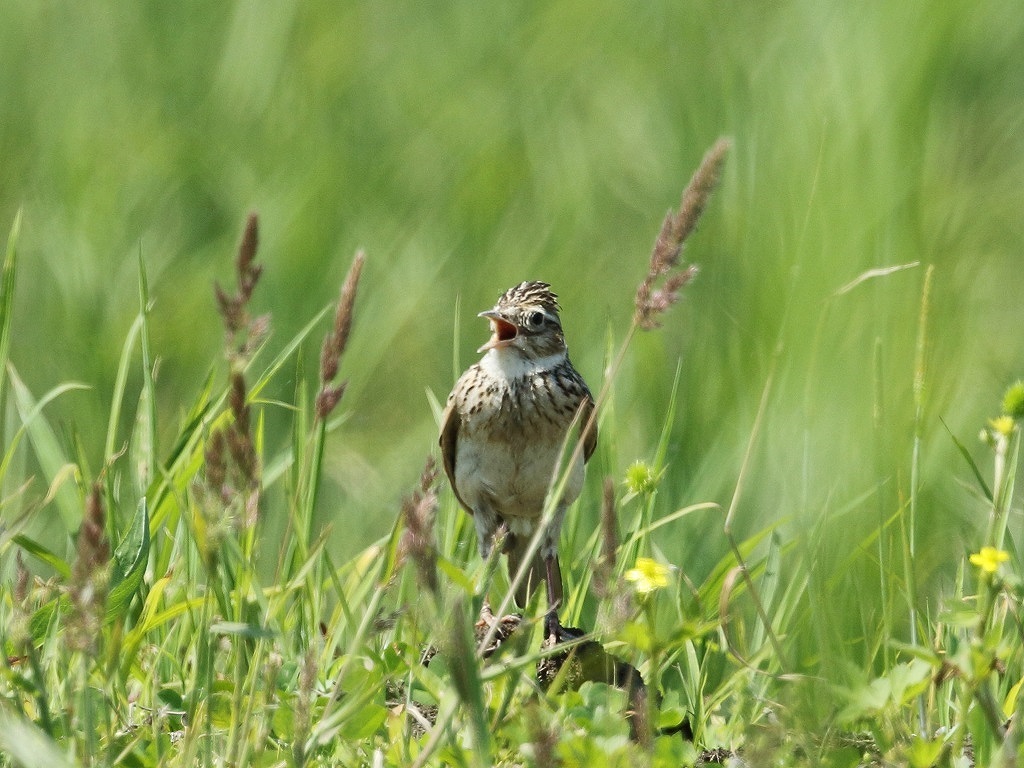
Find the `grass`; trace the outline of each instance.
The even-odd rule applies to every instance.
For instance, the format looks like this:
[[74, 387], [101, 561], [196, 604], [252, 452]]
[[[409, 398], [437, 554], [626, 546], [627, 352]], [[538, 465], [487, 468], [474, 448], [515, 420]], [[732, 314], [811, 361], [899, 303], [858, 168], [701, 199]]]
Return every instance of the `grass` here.
[[[920, 444], [931, 271], [922, 295], [915, 374], [916, 428], [909, 497], [848, 551], [849, 567], [873, 570], [886, 598], [860, 612], [864, 633], [852, 642], [822, 622], [820, 555], [828, 516], [806, 535], [786, 541], [775, 524], [740, 541], [733, 521], [771, 400], [773, 377], [768, 377], [728, 509], [700, 503], [659, 518], [655, 513], [676, 402], [671, 398], [661, 439], [649, 462], [633, 462], [620, 489], [610, 476], [604, 483], [601, 528], [588, 533], [577, 514], [567, 534], [570, 565], [564, 620], [591, 628], [593, 644], [569, 652], [579, 660], [539, 685], [536, 670], [551, 651], [540, 646], [541, 607], [531, 605], [515, 633], [481, 658], [496, 633], [471, 626], [491, 588], [512, 589], [494, 562], [475, 563], [470, 526], [449, 497], [439, 500], [432, 458], [388, 535], [346, 561], [336, 562], [314, 518], [323, 479], [325, 444], [342, 422], [333, 416], [347, 388], [337, 378], [354, 324], [364, 254], [358, 253], [342, 287], [314, 378], [305, 373], [298, 352], [324, 318], [322, 312], [271, 361], [262, 365], [271, 319], [250, 310], [264, 267], [257, 262], [258, 220], [251, 216], [238, 249], [235, 293], [216, 286], [216, 303], [225, 328], [226, 374], [211, 376], [197, 394], [167, 454], [156, 448], [149, 290], [144, 261], [139, 262], [139, 312], [126, 340], [112, 401], [104, 464], [90, 479], [83, 455], [69, 455], [46, 418], [46, 405], [73, 389], [62, 384], [37, 401], [11, 369], [10, 383], [21, 421], [4, 455], [4, 482], [27, 495], [32, 478], [7, 476], [23, 438], [29, 441], [50, 490], [3, 530], [2, 552], [14, 560], [14, 583], [2, 593], [1, 764], [32, 765], [42, 755], [59, 765], [692, 765], [736, 759], [797, 765], [915, 765], [1016, 764], [1020, 740], [1017, 710], [1024, 693], [1024, 635], [1017, 611], [1022, 589], [1006, 541], [1024, 414], [1024, 383], [1012, 386], [983, 434], [991, 450], [991, 469], [953, 438], [990, 509], [987, 531], [958, 569], [955, 590], [925, 611], [914, 597], [920, 492]], [[616, 380], [637, 331], [656, 329], [696, 272], [679, 259], [718, 179], [729, 143], [714, 145], [656, 240], [647, 276], [637, 289], [633, 321], [610, 360], [597, 402], [612, 410]], [[728, 552], [699, 583], [658, 554], [657, 529], [717, 509]], [[58, 506], [63, 492], [68, 516], [82, 516], [72, 554], [57, 553], [22, 531], [34, 506]], [[296, 369], [289, 444], [277, 454], [267, 452], [264, 388], [291, 366]], [[7, 245], [1, 338], [8, 338], [20, 230], [16, 219]], [[604, 668], [603, 658], [623, 660], [641, 674], [648, 695], [635, 699]], [[143, 384], [127, 435], [119, 431], [128, 368], [139, 365]], [[846, 645], [863, 659], [808, 656], [809, 643], [822, 655]], [[57, 574], [48, 580], [31, 577], [26, 557]], [[284, 518], [284, 535], [268, 539], [266, 520]]]
[[[6, 4], [0, 32], [0, 221], [11, 233], [0, 288], [0, 627], [6, 660], [0, 684], [2, 762], [26, 754], [50, 764], [199, 762], [348, 764], [582, 763], [685, 763], [737, 748], [749, 763], [816, 764], [993, 764], [1016, 750], [1017, 731], [1001, 722], [1020, 698], [1018, 428], [1001, 396], [1022, 375], [1019, 325], [1022, 19], [1012, 2], [850, 6], [806, 0], [759, 4], [556, 2], [498, 8], [280, 4], [270, 18], [241, 3], [122, 10]], [[476, 667], [459, 667], [483, 587], [504, 596], [508, 576], [478, 563], [468, 523], [444, 488], [417, 481], [436, 436], [436, 406], [482, 339], [472, 316], [520, 279], [545, 279], [559, 292], [574, 362], [595, 387], [610, 382], [586, 486], [563, 531], [569, 624], [598, 629], [603, 648], [639, 668], [654, 691], [651, 740], [630, 741], [621, 691], [593, 682], [574, 692], [540, 695], [532, 682], [540, 638], [530, 636]], [[720, 185], [685, 254], [701, 269], [657, 330], [634, 333], [620, 362], [653, 234], [704, 150], [721, 133], [735, 139]], [[223, 311], [247, 291], [225, 280], [240, 221], [259, 211], [261, 273], [227, 345]], [[324, 336], [338, 349], [337, 290], [359, 249], [367, 254], [339, 371], [322, 366]], [[438, 591], [429, 593], [401, 521], [432, 510]], [[670, 568], [670, 584], [642, 598], [624, 577], [643, 556]], [[407, 719], [412, 702], [448, 725], [422, 735]], [[429, 638], [440, 652], [425, 669], [418, 658]], [[694, 740], [657, 731], [683, 720]]]

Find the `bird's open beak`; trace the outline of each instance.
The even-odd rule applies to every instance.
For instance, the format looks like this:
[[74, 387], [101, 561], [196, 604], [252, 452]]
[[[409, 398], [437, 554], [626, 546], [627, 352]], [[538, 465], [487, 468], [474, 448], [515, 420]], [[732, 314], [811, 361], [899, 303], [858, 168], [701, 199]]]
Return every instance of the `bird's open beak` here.
[[512, 343], [518, 333], [518, 327], [504, 318], [495, 310], [480, 312], [478, 316], [489, 320], [491, 327], [492, 335], [488, 342], [478, 349], [478, 353], [492, 349], [506, 346]]

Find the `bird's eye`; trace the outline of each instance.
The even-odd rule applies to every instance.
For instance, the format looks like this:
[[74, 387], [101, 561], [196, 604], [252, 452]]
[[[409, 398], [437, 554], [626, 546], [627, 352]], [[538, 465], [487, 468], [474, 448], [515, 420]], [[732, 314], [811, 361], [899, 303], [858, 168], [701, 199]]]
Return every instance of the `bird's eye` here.
[[543, 324], [544, 320], [544, 314], [538, 311], [534, 311], [528, 316], [527, 321], [530, 326], [534, 328], [539, 328]]

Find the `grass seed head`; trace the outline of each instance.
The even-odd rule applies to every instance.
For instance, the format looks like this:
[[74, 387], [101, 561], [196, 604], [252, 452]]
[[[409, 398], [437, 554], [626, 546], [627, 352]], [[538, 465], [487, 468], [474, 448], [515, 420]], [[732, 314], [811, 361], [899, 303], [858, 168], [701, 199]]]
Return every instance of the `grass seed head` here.
[[247, 219], [236, 261], [236, 269], [238, 277], [240, 296], [244, 304], [248, 302], [262, 273], [263, 267], [255, 263], [255, 257], [258, 246], [258, 215], [252, 212]]
[[293, 758], [296, 765], [300, 766], [306, 764], [307, 756], [306, 742], [310, 731], [312, 705], [315, 695], [316, 683], [319, 670], [319, 649], [316, 643], [311, 643], [303, 655], [299, 671], [294, 718]]
[[433, 593], [437, 593], [438, 585], [436, 566], [437, 558], [434, 536], [434, 523], [438, 504], [436, 491], [434, 487], [438, 472], [433, 456], [427, 458], [420, 480], [419, 487], [403, 500], [402, 515], [404, 526], [400, 544], [401, 557], [410, 557], [415, 565], [420, 584]]
[[332, 329], [324, 341], [321, 357], [321, 378], [323, 382], [332, 381], [336, 375], [340, 358], [346, 348], [354, 317], [354, 305], [359, 281], [365, 258], [364, 252], [358, 251], [355, 257], [340, 291], [339, 299]]
[[252, 213], [247, 221], [235, 262], [236, 272], [237, 294], [229, 295], [218, 283], [214, 285], [215, 299], [225, 327], [227, 354], [234, 370], [241, 370], [270, 331], [270, 318], [268, 314], [251, 320], [248, 306], [264, 268], [254, 261], [258, 245], [258, 216]]
[[16, 551], [15, 563], [16, 577], [13, 595], [16, 604], [24, 607], [27, 601], [29, 590], [30, 574], [24, 563], [21, 550]]
[[322, 346], [320, 360], [320, 380], [321, 388], [316, 398], [316, 417], [324, 421], [337, 405], [345, 391], [345, 383], [332, 384], [339, 371], [341, 358], [347, 346], [354, 318], [354, 307], [358, 284], [365, 258], [364, 252], [358, 251], [355, 257], [340, 291], [339, 299], [332, 328], [325, 337]]
[[250, 409], [247, 399], [245, 380], [241, 374], [232, 375], [230, 395], [230, 406], [234, 419], [227, 431], [228, 446], [239, 477], [239, 487], [249, 488], [258, 487], [259, 483], [258, 458], [251, 434]]
[[223, 430], [215, 429], [210, 435], [206, 443], [204, 455], [206, 485], [216, 496], [226, 503], [228, 501], [226, 485], [227, 474], [226, 443]]
[[85, 512], [78, 536], [76, 557], [73, 565], [69, 593], [72, 611], [68, 626], [70, 648], [88, 653], [95, 649], [105, 612], [109, 576], [110, 548], [106, 533], [106, 512], [103, 500], [103, 487], [101, 481], [95, 481], [86, 499]]
[[[652, 250], [648, 273], [638, 287], [635, 301], [634, 324], [646, 330], [657, 328], [660, 324], [659, 317], [678, 301], [681, 290], [695, 277], [697, 270], [692, 264], [678, 272], [672, 272], [680, 266], [680, 259], [686, 241], [696, 227], [718, 182], [731, 141], [723, 138], [718, 140], [705, 155], [682, 195], [678, 210], [667, 214]], [[661, 287], [656, 287], [658, 280], [663, 280]]]

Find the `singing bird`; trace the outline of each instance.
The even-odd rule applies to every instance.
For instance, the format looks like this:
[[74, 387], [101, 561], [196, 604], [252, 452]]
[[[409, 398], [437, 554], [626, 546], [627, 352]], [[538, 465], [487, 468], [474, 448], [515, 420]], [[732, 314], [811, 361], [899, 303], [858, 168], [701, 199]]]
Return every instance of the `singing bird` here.
[[504, 549], [512, 578], [523, 564], [529, 543], [541, 522], [546, 496], [554, 481], [558, 462], [571, 427], [579, 425], [584, 450], [573, 452], [574, 443], [568, 444], [566, 456], [575, 456], [551, 523], [543, 533], [539, 549], [515, 597], [521, 607], [542, 579], [546, 581], [548, 608], [545, 618], [545, 636], [560, 639], [563, 631], [558, 616], [563, 590], [558, 558], [559, 537], [566, 509], [581, 493], [586, 461], [592, 456], [597, 440], [596, 426], [590, 423], [595, 402], [585, 382], [570, 361], [559, 316], [557, 297], [546, 282], [523, 282], [503, 293], [493, 308], [478, 314], [490, 322], [491, 338], [477, 351], [486, 353], [459, 378], [446, 403], [439, 440], [445, 470], [459, 503], [473, 516], [481, 555], [488, 558], [496, 532], [503, 525], [508, 529]]

